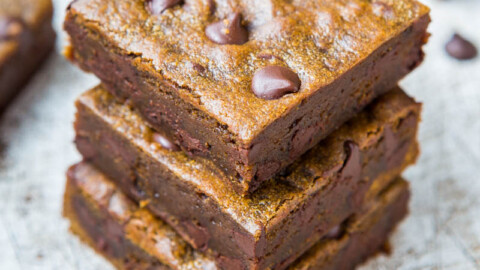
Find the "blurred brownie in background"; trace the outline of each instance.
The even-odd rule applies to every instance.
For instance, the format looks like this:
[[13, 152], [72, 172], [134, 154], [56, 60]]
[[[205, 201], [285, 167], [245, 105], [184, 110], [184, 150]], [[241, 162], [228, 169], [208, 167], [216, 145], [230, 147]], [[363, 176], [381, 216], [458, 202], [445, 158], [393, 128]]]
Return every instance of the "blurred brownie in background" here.
[[29, 79], [53, 50], [56, 36], [52, 26], [52, 21], [53, 9], [51, 0], [0, 0], [0, 113], [4, 110], [6, 106], [20, 91], [23, 86], [27, 83]]

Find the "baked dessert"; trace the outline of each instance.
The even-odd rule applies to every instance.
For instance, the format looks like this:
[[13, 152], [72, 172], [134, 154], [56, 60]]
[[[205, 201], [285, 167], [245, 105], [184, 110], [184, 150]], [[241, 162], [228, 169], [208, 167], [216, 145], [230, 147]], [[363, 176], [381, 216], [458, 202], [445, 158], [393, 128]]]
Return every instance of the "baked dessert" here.
[[[71, 230], [100, 254], [109, 260], [119, 269], [239, 269], [206, 251], [202, 252], [193, 249], [168, 225], [160, 219], [156, 218], [148, 211], [140, 207], [125, 196], [103, 175], [92, 166], [86, 163], [81, 163], [69, 169], [64, 204], [64, 215], [70, 220]], [[409, 196], [408, 184], [403, 180], [398, 178], [376, 198], [369, 208], [360, 214], [348, 218], [320, 240], [300, 258], [294, 261], [288, 261], [277, 269], [352, 269], [370, 256], [378, 252], [385, 244], [390, 234], [396, 226], [405, 216], [407, 212]]]
[[421, 107], [399, 89], [393, 90], [378, 99], [361, 113], [315, 147], [277, 178], [267, 181], [250, 196], [240, 196], [224, 180], [224, 173], [208, 160], [197, 161], [190, 158], [148, 127], [135, 110], [120, 103], [102, 87], [98, 86], [80, 97], [77, 102], [76, 143], [81, 154], [110, 178], [129, 196], [166, 221], [188, 242], [196, 249], [210, 249], [217, 252], [223, 257], [248, 269], [273, 269], [287, 259], [295, 259], [320, 239], [334, 226], [356, 212], [414, 161], [417, 156], [416, 131]]
[[0, 113], [5, 107], [27, 82], [32, 75], [39, 67], [53, 49], [55, 41], [55, 33], [51, 24], [53, 11], [51, 0], [0, 0]]
[[429, 9], [415, 0], [331, 0], [293, 1], [271, 0], [260, 1], [232, 0], [225, 1], [203, 0], [169, 1], [153, 0], [77, 0], [71, 4], [67, 11], [65, 27], [71, 38], [73, 60], [84, 69], [96, 74], [110, 92], [137, 108], [150, 125], [194, 157], [199, 156], [209, 159], [231, 177], [227, 178], [240, 194], [246, 194], [258, 188], [262, 182], [280, 172], [377, 97], [396, 86], [397, 82], [419, 64], [423, 58], [422, 46], [427, 40], [426, 28], [429, 22]]

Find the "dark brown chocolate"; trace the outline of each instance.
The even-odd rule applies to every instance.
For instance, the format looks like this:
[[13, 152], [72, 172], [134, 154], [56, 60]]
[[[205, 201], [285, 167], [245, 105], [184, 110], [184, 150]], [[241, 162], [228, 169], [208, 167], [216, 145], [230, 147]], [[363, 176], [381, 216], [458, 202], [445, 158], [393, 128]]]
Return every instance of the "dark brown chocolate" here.
[[448, 54], [453, 57], [460, 60], [467, 60], [475, 58], [477, 55], [477, 49], [474, 44], [458, 34], [454, 34], [450, 41], [447, 44], [445, 48]]
[[239, 45], [243, 44], [248, 41], [248, 32], [242, 24], [242, 18], [241, 14], [237, 12], [230, 15], [226, 18], [220, 21], [213, 23], [206, 27], [205, 33], [208, 38], [212, 41], [219, 44], [232, 44]]
[[285, 67], [279, 66], [268, 66], [256, 72], [253, 78], [252, 83], [252, 89], [256, 96], [267, 100], [276, 99], [280, 98], [286, 94], [290, 93], [294, 93], [299, 91], [301, 83], [297, 75], [289, 69]]

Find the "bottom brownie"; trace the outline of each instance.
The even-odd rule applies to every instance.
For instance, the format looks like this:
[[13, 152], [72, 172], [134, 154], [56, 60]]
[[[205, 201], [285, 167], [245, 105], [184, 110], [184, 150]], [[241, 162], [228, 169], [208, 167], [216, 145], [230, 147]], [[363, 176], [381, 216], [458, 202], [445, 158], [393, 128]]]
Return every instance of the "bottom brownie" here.
[[[71, 230], [119, 269], [217, 269], [222, 258], [214, 257], [209, 251], [201, 252], [193, 249], [167, 224], [150, 214], [148, 210], [138, 206], [119, 191], [113, 183], [93, 167], [85, 163], [78, 164], [76, 170], [69, 169], [64, 204], [64, 215], [71, 221]], [[290, 269], [352, 269], [382, 249], [396, 225], [405, 217], [408, 211], [409, 190], [408, 185], [403, 179], [398, 178], [379, 195], [367, 210], [360, 214], [350, 217], [331, 231], [300, 258], [294, 261], [285, 261], [284, 264], [290, 264]], [[82, 168], [79, 174], [78, 166]]]

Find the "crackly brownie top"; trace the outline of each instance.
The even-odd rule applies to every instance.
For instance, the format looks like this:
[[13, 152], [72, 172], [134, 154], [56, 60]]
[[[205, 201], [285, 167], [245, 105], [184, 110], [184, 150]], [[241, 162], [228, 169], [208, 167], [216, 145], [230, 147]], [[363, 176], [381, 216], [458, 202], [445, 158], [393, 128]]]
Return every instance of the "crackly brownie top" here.
[[[71, 5], [70, 13], [79, 23], [100, 33], [106, 41], [121, 49], [120, 53], [141, 57], [143, 64], [136, 67], [146, 70], [154, 70], [165, 79], [177, 86], [180, 96], [190, 103], [204, 111], [221, 123], [228, 125], [229, 130], [241, 141], [248, 142], [269, 124], [286, 114], [303, 100], [322, 87], [329, 84], [370, 54], [381, 45], [408, 27], [415, 20], [428, 13], [428, 8], [413, 0], [245, 0], [77, 0]], [[273, 65], [275, 70], [262, 70]]]
[[[139, 114], [127, 106], [116, 103], [115, 98], [100, 86], [80, 96], [78, 102], [96, 114], [109, 125], [128, 139], [135, 146], [167, 168], [181, 180], [190, 185], [199, 194], [203, 194], [213, 199], [220, 208], [231, 216], [248, 231], [254, 233], [260, 232], [261, 226], [266, 226], [276, 218], [289, 213], [300, 205], [313, 194], [337, 179], [343, 177], [357, 177], [360, 163], [359, 150], [374, 146], [382, 138], [384, 128], [397, 128], [395, 123], [411, 114], [415, 115], [415, 123], [421, 106], [415, 102], [399, 89], [391, 91], [377, 100], [349, 122], [333, 133], [309, 152], [302, 159], [291, 165], [290, 170], [283, 175], [264, 183], [264, 185], [249, 196], [243, 197], [232, 190], [230, 186], [223, 180], [226, 176], [217, 167], [206, 160], [202, 162], [196, 161], [180, 151], [173, 151], [163, 148], [157, 140], [151, 137], [154, 132], [145, 123]], [[348, 145], [351, 155], [345, 152], [346, 142], [353, 142]]]

